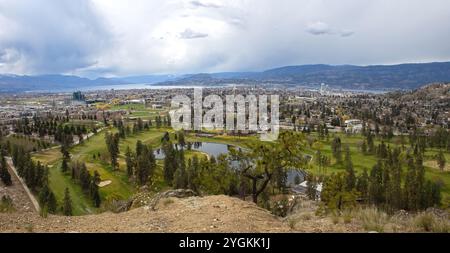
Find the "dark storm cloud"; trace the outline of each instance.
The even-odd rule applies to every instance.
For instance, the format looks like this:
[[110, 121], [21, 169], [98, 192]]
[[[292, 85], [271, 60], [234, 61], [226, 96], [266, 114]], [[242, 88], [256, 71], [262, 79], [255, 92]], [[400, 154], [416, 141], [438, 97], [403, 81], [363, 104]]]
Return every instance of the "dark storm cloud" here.
[[[55, 0], [51, 1], [35, 0], [31, 1], [21, 0], [14, 1], [0, 1], [0, 25], [5, 26], [6, 33], [0, 33], [0, 52], [2, 60], [8, 60], [10, 66], [14, 66], [24, 72], [33, 74], [42, 73], [61, 73], [89, 66], [95, 62], [95, 56], [107, 44], [109, 36], [94, 10], [89, 0]], [[0, 66], [0, 71], [9, 71], [8, 66]]]

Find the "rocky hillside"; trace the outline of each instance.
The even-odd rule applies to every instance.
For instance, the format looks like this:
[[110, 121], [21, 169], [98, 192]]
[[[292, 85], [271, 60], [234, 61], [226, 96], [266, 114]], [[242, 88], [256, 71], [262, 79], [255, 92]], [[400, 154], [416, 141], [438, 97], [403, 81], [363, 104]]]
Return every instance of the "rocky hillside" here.
[[299, 196], [293, 196], [289, 198], [288, 213], [287, 217], [282, 218], [273, 215], [268, 211], [257, 206], [251, 202], [232, 197], [222, 195], [201, 197], [175, 193], [173, 191], [159, 194], [155, 197], [147, 198], [142, 195], [137, 198], [128, 206], [135, 209], [119, 213], [106, 212], [101, 214], [71, 217], [50, 215], [46, 218], [41, 217], [37, 213], [18, 209], [14, 212], [8, 213], [0, 213], [0, 232], [62, 232], [66, 233], [89, 232], [226, 232], [320, 232], [367, 232], [371, 231], [382, 232], [449, 232], [450, 227], [448, 212], [440, 210], [432, 210], [416, 215], [412, 215], [403, 211], [391, 216], [372, 208], [354, 210], [350, 212], [344, 212], [338, 216], [332, 215], [316, 215], [319, 206], [318, 202], [311, 201]]
[[36, 214], [25, 214], [20, 212], [16, 213], [0, 214], [0, 232], [7, 232], [124, 232], [285, 232], [291, 229], [278, 218], [272, 215], [267, 211], [256, 206], [252, 203], [225, 196], [208, 196], [204, 197], [176, 198], [172, 197], [162, 199], [153, 207], [148, 205], [121, 213], [106, 213], [76, 217], [50, 216], [43, 218]]
[[408, 92], [402, 93], [401, 92], [389, 94], [390, 95], [403, 102], [418, 100], [437, 103], [443, 102], [448, 103], [450, 102], [450, 83], [434, 83], [425, 86], [421, 88]]

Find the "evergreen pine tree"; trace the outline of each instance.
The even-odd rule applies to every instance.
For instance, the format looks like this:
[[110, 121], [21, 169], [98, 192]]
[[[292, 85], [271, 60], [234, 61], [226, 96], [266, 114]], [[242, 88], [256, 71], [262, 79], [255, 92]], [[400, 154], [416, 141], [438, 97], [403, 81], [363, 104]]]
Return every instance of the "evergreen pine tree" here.
[[178, 142], [181, 147], [184, 148], [186, 144], [185, 139], [184, 131], [182, 130], [183, 131], [179, 131], [178, 136]]
[[63, 172], [67, 172], [69, 168], [67, 159], [63, 158], [61, 166], [61, 171]]
[[5, 158], [2, 154], [0, 158], [1, 159], [0, 164], [0, 178], [5, 185], [7, 186], [11, 186], [12, 184], [11, 176], [8, 170], [7, 163]]
[[337, 163], [340, 163], [342, 160], [342, 150], [341, 139], [339, 137], [335, 137], [332, 143], [332, 151], [333, 155], [335, 158]]
[[195, 154], [192, 159], [192, 163], [191, 161], [189, 161], [188, 166], [187, 176], [188, 180], [188, 188], [192, 190], [197, 192], [198, 190], [198, 179], [199, 165], [199, 161], [197, 156]]
[[440, 150], [436, 158], [438, 165], [441, 171], [444, 171], [445, 166], [446, 162], [446, 160], [442, 150]]
[[367, 140], [368, 150], [369, 153], [374, 153], [374, 148], [375, 150], [374, 144], [373, 135], [369, 132], [367, 136]]
[[346, 188], [349, 192], [350, 191], [355, 188], [356, 184], [356, 179], [355, 172], [353, 166], [353, 162], [352, 164], [350, 149], [348, 145], [346, 147], [345, 161], [346, 177]]
[[415, 182], [416, 186], [417, 203], [416, 204], [417, 208], [422, 209], [426, 209], [427, 202], [425, 192], [425, 169], [423, 165], [423, 161], [421, 153], [416, 156], [416, 178]]
[[416, 169], [413, 158], [409, 157], [408, 162], [408, 167], [406, 176], [405, 181], [404, 193], [405, 199], [405, 209], [414, 211], [417, 210], [417, 203], [416, 180], [417, 176], [416, 175]]
[[170, 141], [163, 143], [163, 151], [165, 156], [164, 161], [164, 178], [167, 183], [172, 184], [174, 172], [177, 170], [177, 165], [176, 152], [171, 142]]
[[383, 198], [383, 194], [384, 190], [382, 186], [383, 178], [383, 172], [381, 162], [378, 162], [372, 169], [370, 173], [369, 182], [369, 195], [370, 203], [377, 205], [378, 205], [384, 202]]
[[57, 209], [57, 201], [55, 196], [53, 192], [54, 191], [49, 190], [47, 200], [48, 201], [47, 206], [48, 209], [47, 209], [49, 213], [56, 213]]
[[101, 200], [99, 192], [98, 182], [100, 179], [98, 173], [94, 173], [96, 174], [93, 178], [90, 185], [90, 195], [93, 202], [93, 205], [98, 208], [99, 206], [100, 208]]
[[357, 180], [356, 189], [360, 194], [360, 199], [361, 197], [362, 201], [366, 202], [368, 201], [369, 189], [369, 178], [366, 167], [364, 170], [358, 178]]
[[69, 189], [67, 188], [66, 188], [64, 193], [64, 197], [63, 202], [62, 211], [65, 216], [72, 216], [73, 213], [72, 208], [72, 201], [70, 195]]
[[133, 176], [134, 172], [134, 164], [133, 155], [130, 148], [128, 146], [125, 155], [126, 156], [125, 161], [126, 159], [127, 174], [129, 178]]
[[402, 208], [403, 204], [402, 189], [402, 166], [399, 158], [400, 152], [401, 152], [399, 148], [395, 148], [392, 154], [391, 183], [390, 192], [391, 190], [392, 201], [391, 206], [392, 204], [393, 208], [398, 210]]
[[307, 183], [306, 194], [310, 200], [316, 200], [317, 194], [316, 190], [317, 184], [315, 177], [310, 173], [308, 174], [307, 175]]
[[363, 154], [366, 154], [367, 152], [367, 145], [366, 140], [364, 140], [361, 145], [361, 150]]

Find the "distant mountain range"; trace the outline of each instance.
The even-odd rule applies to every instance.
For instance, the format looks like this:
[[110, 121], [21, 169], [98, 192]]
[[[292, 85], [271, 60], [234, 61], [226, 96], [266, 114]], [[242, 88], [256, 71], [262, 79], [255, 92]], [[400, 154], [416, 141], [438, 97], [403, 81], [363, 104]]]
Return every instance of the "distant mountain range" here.
[[181, 75], [150, 75], [113, 78], [105, 78], [89, 79], [76, 76], [60, 75], [21, 76], [17, 75], [0, 75], [0, 92], [20, 92], [27, 91], [75, 89], [84, 87], [95, 86], [127, 84], [172, 85], [190, 85], [211, 86], [229, 84], [275, 85], [294, 86], [317, 86], [324, 83], [334, 88], [377, 90], [384, 89], [414, 89], [429, 83], [450, 81], [450, 62], [439, 62], [437, 63], [425, 63], [390, 65], [358, 66], [352, 65], [312, 65], [290, 66], [272, 69], [261, 72], [239, 72], [205, 73]]
[[66, 75], [46, 75], [30, 76], [8, 75], [0, 75], [0, 92], [14, 92], [37, 91], [61, 91], [70, 89], [74, 89], [74, 90], [85, 87], [100, 86], [106, 86], [126, 84], [135, 84], [140, 83], [153, 84], [165, 81], [173, 80], [176, 77], [172, 75], [155, 75], [137, 76], [118, 78], [104, 78], [90, 79], [76, 76]]

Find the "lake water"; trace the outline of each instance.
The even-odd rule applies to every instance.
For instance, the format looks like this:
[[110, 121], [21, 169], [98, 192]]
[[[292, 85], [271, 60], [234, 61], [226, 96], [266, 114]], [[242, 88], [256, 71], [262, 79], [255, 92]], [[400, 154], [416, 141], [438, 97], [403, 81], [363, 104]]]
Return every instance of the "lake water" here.
[[[73, 88], [58, 88], [50, 90], [31, 90], [25, 92], [46, 93], [64, 92], [68, 93], [77, 91], [90, 92], [97, 91], [120, 90], [135, 90], [148, 89], [155, 90], [162, 89], [160, 90], [175, 89], [182, 89], [205, 88], [210, 88], [206, 86], [183, 85], [169, 86], [153, 85], [144, 83], [142, 84], [131, 84], [109, 85], [88, 86]], [[227, 86], [210, 86], [216, 88], [226, 87]]]
[[[38, 90], [26, 91], [29, 92], [45, 93], [64, 92], [72, 92], [76, 91], [91, 92], [96, 91], [119, 90], [129, 90], [152, 89], [156, 90], [159, 89], [182, 89], [205, 88], [222, 88], [234, 86], [231, 84], [218, 85], [210, 86], [206, 86], [184, 85], [164, 86], [156, 84], [142, 83], [136, 84], [128, 84], [106, 85], [87, 86], [75, 88], [63, 88], [48, 90]], [[380, 94], [388, 92], [393, 90], [363, 90], [341, 89], [332, 89], [333, 92], [342, 92], [365, 93]], [[306, 90], [313, 91], [319, 91], [315, 88], [309, 88]]]
[[81, 87], [80, 90], [82, 91], [112, 90], [110, 89], [118, 90], [123, 90], [144, 89], [185, 89], [200, 88], [200, 86], [162, 86], [158, 85], [142, 84], [125, 84], [121, 85], [105, 85], [101, 86]]

